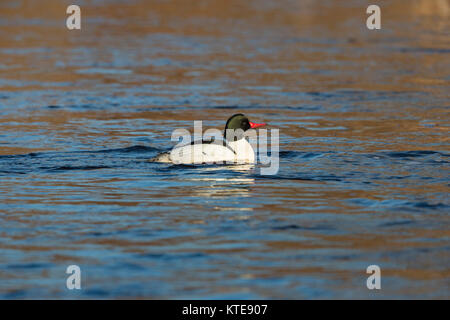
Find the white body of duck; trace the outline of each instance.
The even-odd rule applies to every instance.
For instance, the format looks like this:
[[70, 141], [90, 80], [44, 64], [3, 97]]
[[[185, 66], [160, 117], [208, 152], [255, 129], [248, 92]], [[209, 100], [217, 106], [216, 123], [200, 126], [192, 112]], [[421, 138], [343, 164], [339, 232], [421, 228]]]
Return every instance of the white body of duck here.
[[179, 164], [215, 164], [238, 163], [255, 163], [255, 152], [250, 143], [244, 138], [239, 140], [226, 143], [221, 142], [217, 143], [207, 143], [191, 144], [175, 148], [169, 152], [161, 154], [152, 161], [159, 162]]

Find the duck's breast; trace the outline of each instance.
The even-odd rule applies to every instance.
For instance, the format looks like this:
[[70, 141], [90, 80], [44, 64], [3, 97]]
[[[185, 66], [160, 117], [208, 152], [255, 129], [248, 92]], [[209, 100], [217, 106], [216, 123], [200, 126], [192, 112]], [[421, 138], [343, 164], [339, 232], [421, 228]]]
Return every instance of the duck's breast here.
[[237, 141], [233, 141], [228, 144], [230, 148], [234, 150], [235, 154], [235, 162], [240, 163], [254, 163], [255, 161], [255, 152], [252, 146], [247, 140], [247, 139], [244, 138]]

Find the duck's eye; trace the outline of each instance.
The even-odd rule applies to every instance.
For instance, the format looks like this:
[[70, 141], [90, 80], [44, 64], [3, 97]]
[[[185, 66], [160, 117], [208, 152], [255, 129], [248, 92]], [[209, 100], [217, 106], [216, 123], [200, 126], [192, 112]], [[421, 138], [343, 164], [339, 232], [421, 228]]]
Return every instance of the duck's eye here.
[[245, 131], [249, 129], [251, 127], [248, 119], [244, 119], [241, 124], [241, 128]]

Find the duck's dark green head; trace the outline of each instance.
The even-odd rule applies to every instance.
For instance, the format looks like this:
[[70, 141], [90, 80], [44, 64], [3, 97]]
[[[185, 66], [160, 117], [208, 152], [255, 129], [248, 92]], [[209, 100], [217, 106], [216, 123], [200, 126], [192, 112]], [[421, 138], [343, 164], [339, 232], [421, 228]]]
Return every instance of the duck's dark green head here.
[[265, 123], [261, 123], [261, 124], [250, 122], [248, 118], [245, 115], [241, 114], [235, 114], [228, 119], [226, 124], [225, 129], [224, 137], [227, 138], [227, 129], [237, 130], [238, 129], [242, 129], [244, 132], [249, 129], [254, 128], [260, 127], [266, 125]]

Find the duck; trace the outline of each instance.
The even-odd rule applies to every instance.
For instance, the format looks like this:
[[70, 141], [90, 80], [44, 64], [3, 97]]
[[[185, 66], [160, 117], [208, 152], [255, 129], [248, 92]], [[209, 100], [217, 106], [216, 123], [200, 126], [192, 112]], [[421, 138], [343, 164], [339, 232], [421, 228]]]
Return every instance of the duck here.
[[179, 146], [175, 146], [171, 151], [162, 153], [149, 161], [153, 162], [179, 164], [189, 165], [192, 164], [250, 164], [255, 163], [255, 152], [252, 146], [247, 139], [245, 132], [251, 129], [255, 129], [261, 127], [266, 126], [266, 123], [257, 123], [251, 122], [242, 112], [231, 116], [226, 122], [223, 136], [221, 139], [201, 140]]

